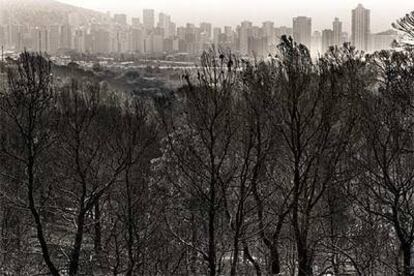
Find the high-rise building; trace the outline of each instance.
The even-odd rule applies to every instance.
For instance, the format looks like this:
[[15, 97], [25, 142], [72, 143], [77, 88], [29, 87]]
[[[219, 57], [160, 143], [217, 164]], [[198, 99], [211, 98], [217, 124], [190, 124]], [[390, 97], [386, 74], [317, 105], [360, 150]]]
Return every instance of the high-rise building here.
[[163, 44], [163, 48], [164, 52], [169, 53], [173, 52], [174, 51], [173, 48], [173, 39], [169, 38], [165, 39], [164, 38]]
[[220, 27], [215, 27], [213, 30], [213, 43], [216, 48], [217, 48], [221, 45], [219, 45], [220, 41], [221, 29]]
[[163, 52], [163, 44], [164, 40], [163, 35], [158, 33], [154, 33], [152, 36], [152, 53], [157, 54], [159, 54]]
[[252, 22], [247, 21], [243, 21], [241, 24], [241, 26], [239, 32], [239, 49], [241, 54], [244, 55], [248, 55], [250, 54], [249, 43], [249, 37], [251, 37], [252, 33]]
[[152, 31], [155, 25], [155, 19], [154, 10], [150, 9], [144, 9], [143, 12], [143, 20], [144, 28], [148, 31]]
[[231, 26], [225, 26], [224, 29], [224, 33], [226, 37], [226, 41], [227, 47], [232, 48], [233, 48], [236, 46], [234, 45], [235, 41], [235, 34]]
[[210, 40], [212, 35], [212, 24], [210, 23], [202, 22], [204, 23], [200, 23], [200, 28], [201, 32], [206, 34], [206, 38], [207, 36], [208, 40]]
[[171, 22], [170, 21], [169, 29], [169, 33], [171, 37], [175, 37], [177, 33], [177, 27], [175, 23]]
[[283, 26], [279, 26], [281, 27], [275, 28], [275, 34], [276, 38], [280, 39], [281, 37], [281, 36], [285, 35], [288, 36], [292, 36], [293, 34], [293, 29], [289, 27]]
[[346, 32], [342, 32], [341, 37], [341, 42], [343, 43], [347, 42], [348, 44], [350, 41], [349, 34]]
[[127, 15], [125, 14], [114, 14], [114, 21], [116, 24], [123, 25], [127, 25]]
[[293, 20], [293, 37], [296, 42], [304, 45], [309, 48], [310, 51], [311, 47], [312, 26], [312, 19], [308, 17], [302, 16], [298, 16], [300, 17], [295, 17]]
[[140, 18], [136, 17], [132, 17], [131, 20], [131, 25], [134, 27], [139, 27], [141, 25], [140, 20]]
[[163, 13], [160, 13], [159, 16], [158, 26], [157, 27], [163, 30], [163, 34], [164, 38], [169, 38], [170, 36], [170, 32], [171, 16], [168, 15]]
[[98, 29], [92, 31], [93, 37], [93, 52], [96, 53], [102, 54], [106, 54], [110, 52], [110, 40], [111, 42], [110, 36], [110, 32], [104, 29]]
[[314, 58], [315, 57], [321, 54], [322, 50], [322, 35], [320, 31], [314, 31], [312, 35], [312, 39], [311, 54]]
[[234, 34], [233, 30], [231, 26], [225, 26], [224, 29], [224, 33], [225, 33], [227, 37], [233, 36]]
[[342, 22], [337, 18], [335, 18], [333, 22], [333, 45], [340, 45], [343, 43], [342, 38]]
[[196, 26], [192, 23], [186, 23], [186, 32], [189, 33], [195, 33], [196, 31]]
[[370, 10], [366, 9], [360, 3], [352, 12], [352, 35], [351, 42], [358, 50], [367, 51], [369, 50], [370, 32]]
[[152, 35], [150, 36], [146, 36], [144, 39], [144, 49], [143, 53], [146, 54], [152, 54], [153, 52], [153, 40]]
[[72, 26], [73, 27], [77, 28], [77, 27], [81, 26], [82, 22], [82, 18], [80, 14], [76, 12], [73, 12], [68, 14], [68, 24]]
[[262, 23], [262, 30], [263, 36], [269, 38], [273, 38], [275, 33], [274, 24], [274, 22], [268, 21]]
[[111, 52], [120, 53], [124, 53], [128, 51], [129, 49], [128, 31], [120, 26], [116, 26], [111, 32], [112, 39]]
[[19, 27], [18, 25], [10, 24], [7, 27], [6, 32], [7, 30], [7, 44], [9, 47], [16, 48], [18, 37], [19, 31]]
[[80, 28], [76, 30], [75, 30], [73, 42], [73, 48], [77, 51], [81, 53], [87, 52], [86, 51], [86, 30]]
[[329, 29], [326, 29], [322, 31], [322, 53], [324, 53], [328, 51], [330, 47], [334, 45], [334, 31]]
[[251, 31], [251, 36], [255, 37], [256, 38], [261, 38], [262, 36], [262, 31], [260, 27], [256, 26], [252, 26]]
[[33, 44], [32, 46], [32, 50], [38, 52], [48, 52], [48, 33], [47, 29], [43, 28], [39, 28], [37, 27], [33, 29], [32, 28], [32, 33], [31, 31]]
[[265, 50], [269, 50], [271, 46], [273, 46], [277, 44], [278, 42], [276, 38], [275, 33], [274, 22], [268, 21], [262, 23], [262, 31], [261, 29], [262, 34], [262, 38], [266, 38], [266, 40], [268, 44]]
[[377, 33], [373, 35], [373, 45], [372, 50], [384, 50], [391, 49], [394, 41], [398, 40], [398, 32], [394, 30], [388, 30], [383, 32]]
[[254, 55], [258, 57], [263, 57], [269, 54], [269, 49], [268, 45], [269, 45], [267, 37], [264, 37], [250, 36], [248, 40], [249, 42], [249, 51]]
[[4, 46], [5, 44], [5, 29], [4, 27], [0, 25], [0, 46]]
[[144, 34], [142, 29], [136, 28], [132, 28], [130, 32], [130, 48], [132, 52], [141, 53], [145, 52], [144, 51]]
[[50, 54], [55, 54], [59, 48], [60, 38], [60, 29], [58, 25], [53, 25], [49, 27], [48, 46], [48, 50]]
[[60, 27], [60, 48], [65, 49], [71, 49], [72, 43], [72, 33], [71, 26], [67, 24]]
[[186, 32], [186, 28], [184, 27], [178, 27], [177, 30], [177, 35], [179, 38], [180, 39], [184, 40], [185, 38]]
[[208, 32], [203, 31], [200, 33], [199, 46], [199, 50], [201, 51], [205, 51], [209, 49], [211, 45], [210, 46], [211, 38], [208, 34]]

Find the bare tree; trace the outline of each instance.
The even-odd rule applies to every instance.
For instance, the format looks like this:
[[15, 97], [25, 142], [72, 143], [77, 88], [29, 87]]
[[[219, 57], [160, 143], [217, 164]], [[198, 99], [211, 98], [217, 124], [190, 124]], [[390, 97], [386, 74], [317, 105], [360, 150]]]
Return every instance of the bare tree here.
[[195, 255], [191, 258], [194, 267], [198, 254], [208, 267], [208, 274], [212, 276], [217, 275], [222, 270], [223, 261], [228, 249], [228, 219], [226, 219], [226, 201], [235, 170], [230, 157], [237, 130], [237, 119], [235, 115], [233, 102], [236, 89], [238, 72], [233, 69], [230, 59], [219, 58], [213, 52], [203, 54], [202, 65], [195, 83], [187, 76], [187, 85], [177, 92], [181, 101], [176, 111], [168, 116], [168, 112], [160, 114], [166, 129], [166, 150], [164, 160], [169, 169], [166, 173], [166, 185], [173, 185], [169, 190], [176, 211], [175, 215], [187, 226], [187, 238], [183, 238], [176, 227], [169, 222], [173, 234], [177, 241], [191, 249]]
[[284, 161], [279, 154], [281, 153], [280, 142], [281, 137], [277, 131], [279, 120], [277, 116], [278, 98], [274, 96], [277, 89], [278, 64], [274, 59], [269, 62], [258, 62], [246, 65], [243, 81], [245, 88], [243, 94], [246, 104], [246, 108], [242, 111], [245, 113], [248, 129], [244, 130], [252, 139], [251, 143], [253, 148], [251, 174], [249, 179], [256, 212], [257, 220], [253, 220], [257, 225], [259, 236], [261, 240], [268, 250], [269, 259], [270, 265], [268, 270], [272, 275], [276, 275], [282, 272], [281, 261], [279, 249], [282, 229], [290, 212], [291, 204], [292, 187], [287, 185], [286, 174], [280, 172], [285, 170]]
[[414, 39], [414, 11], [410, 13], [408, 13], [403, 17], [399, 19], [394, 23], [392, 24], [393, 28], [394, 28], [401, 31], [407, 35], [408, 35], [410, 39]]
[[[298, 261], [298, 275], [303, 276], [313, 275], [313, 263], [317, 241], [317, 212], [322, 198], [335, 178], [340, 162], [344, 155], [348, 142], [347, 136], [353, 128], [353, 119], [349, 120], [346, 111], [341, 105], [343, 95], [336, 88], [336, 82], [326, 67], [320, 66], [318, 72], [312, 62], [308, 51], [305, 46], [295, 44], [292, 39], [284, 38], [279, 48], [281, 52], [278, 79], [280, 85], [276, 91], [279, 102], [278, 109], [278, 130], [283, 138], [284, 150], [281, 155], [286, 158], [290, 180], [293, 187], [291, 221], [295, 236]], [[342, 119], [343, 115], [346, 119]]]
[[[25, 172], [21, 175], [12, 176], [27, 188], [26, 201], [34, 222], [37, 237], [44, 261], [52, 275], [59, 275], [59, 271], [53, 261], [48, 244], [45, 224], [42, 218], [42, 208], [38, 192], [47, 185], [42, 177], [42, 163], [47, 162], [46, 154], [54, 142], [53, 130], [56, 126], [56, 118], [48, 115], [55, 114], [54, 93], [52, 87], [51, 63], [40, 55], [23, 52], [13, 67], [9, 69], [7, 90], [3, 94], [1, 99], [2, 123], [2, 129], [8, 131], [17, 133], [15, 137], [8, 136], [3, 132], [2, 154], [11, 159]], [[11, 144], [15, 142], [19, 143], [17, 147]]]
[[112, 188], [110, 194], [102, 198], [101, 202], [107, 218], [102, 219], [103, 238], [104, 242], [103, 249], [105, 256], [102, 261], [102, 267], [110, 267], [114, 275], [121, 273], [128, 275], [137, 275], [144, 265], [145, 256], [150, 257], [152, 253], [146, 249], [154, 245], [154, 252], [157, 245], [161, 245], [157, 235], [161, 220], [157, 209], [163, 210], [157, 201], [157, 191], [153, 191], [150, 186], [151, 175], [150, 170], [151, 160], [157, 156], [156, 148], [158, 144], [157, 130], [151, 118], [148, 105], [143, 101], [135, 100], [125, 104], [122, 108], [122, 112], [118, 116], [117, 136], [116, 140], [118, 145], [127, 153], [127, 165], [118, 184]]
[[367, 97], [365, 105], [366, 111], [363, 118], [364, 147], [357, 156], [358, 164], [364, 168], [364, 172], [360, 178], [361, 183], [365, 184], [366, 190], [372, 200], [364, 201], [360, 198], [359, 203], [364, 207], [366, 211], [382, 219], [384, 224], [389, 224], [393, 226], [396, 236], [400, 243], [400, 247], [403, 257], [403, 275], [413, 275], [411, 267], [411, 255], [414, 238], [414, 225], [412, 209], [414, 190], [412, 183], [413, 176], [412, 155], [413, 130], [412, 113], [413, 90], [412, 81], [414, 71], [413, 52], [389, 52], [383, 51], [371, 57], [378, 71], [378, 88], [377, 93], [372, 93]]

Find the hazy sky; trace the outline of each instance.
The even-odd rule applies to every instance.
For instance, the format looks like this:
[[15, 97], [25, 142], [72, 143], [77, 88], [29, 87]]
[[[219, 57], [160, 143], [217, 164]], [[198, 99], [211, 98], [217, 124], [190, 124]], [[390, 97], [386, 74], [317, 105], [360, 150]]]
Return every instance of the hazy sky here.
[[163, 0], [59, 0], [59, 1], [104, 12], [108, 11], [112, 13], [126, 13], [130, 16], [142, 17], [142, 9], [147, 8], [155, 9], [157, 13], [162, 12], [170, 14], [174, 22], [183, 25], [187, 22], [197, 23], [207, 21], [219, 26], [229, 25], [235, 26], [243, 20], [248, 20], [258, 24], [266, 20], [274, 21], [276, 26], [283, 25], [291, 26], [292, 17], [300, 15], [311, 16], [313, 20], [313, 29], [318, 30], [330, 28], [334, 17], [339, 17], [344, 23], [345, 32], [350, 30], [351, 11], [358, 3], [362, 3], [365, 7], [371, 9], [371, 28], [373, 32], [382, 31], [390, 28], [390, 23], [410, 11], [414, 10], [414, 0]]

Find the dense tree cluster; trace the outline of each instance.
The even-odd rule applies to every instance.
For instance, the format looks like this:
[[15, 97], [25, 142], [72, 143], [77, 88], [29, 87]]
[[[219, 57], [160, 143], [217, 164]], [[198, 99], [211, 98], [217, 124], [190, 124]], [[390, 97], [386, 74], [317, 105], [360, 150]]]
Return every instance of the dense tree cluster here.
[[210, 51], [203, 54], [198, 73], [185, 75], [183, 86], [171, 95], [151, 99], [120, 97], [106, 86], [86, 81], [62, 83], [55, 80], [50, 62], [40, 55], [25, 53], [3, 68], [0, 106], [0, 274], [5, 275], [238, 275], [414, 275], [411, 265], [414, 229], [414, 49], [383, 51], [366, 56], [348, 45], [332, 49], [317, 60], [312, 60], [307, 48], [283, 36], [277, 55], [255, 62], [243, 60], [230, 53]]

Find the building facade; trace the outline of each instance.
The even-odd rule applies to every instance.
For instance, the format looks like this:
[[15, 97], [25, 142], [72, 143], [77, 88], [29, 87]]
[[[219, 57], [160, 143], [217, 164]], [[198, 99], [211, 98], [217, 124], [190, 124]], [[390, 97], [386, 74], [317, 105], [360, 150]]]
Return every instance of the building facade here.
[[358, 7], [352, 10], [352, 32], [351, 43], [359, 50], [365, 51], [369, 51], [370, 47], [370, 10], [366, 9], [360, 3]]
[[308, 17], [300, 16], [299, 17], [295, 17], [293, 20], [293, 37], [296, 42], [305, 45], [310, 51], [311, 49], [312, 35], [312, 19]]

